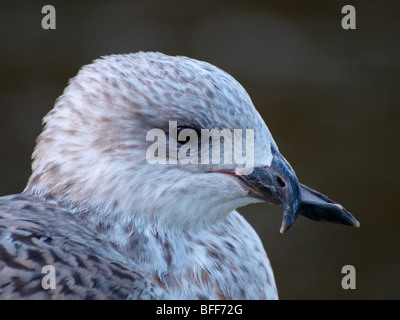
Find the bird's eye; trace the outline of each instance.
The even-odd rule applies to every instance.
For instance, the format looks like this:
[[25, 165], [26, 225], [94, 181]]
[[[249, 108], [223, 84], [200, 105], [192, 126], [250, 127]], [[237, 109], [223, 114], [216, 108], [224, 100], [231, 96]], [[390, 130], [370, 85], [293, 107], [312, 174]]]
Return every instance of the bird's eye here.
[[[178, 126], [177, 129], [177, 138], [179, 138], [180, 133], [185, 129], [193, 131], [197, 134], [197, 138], [200, 139], [200, 137], [201, 131], [198, 129], [194, 127], [186, 126]], [[177, 142], [182, 145], [188, 142], [190, 138], [188, 137], [190, 136], [186, 136], [186, 140], [178, 140]]]
[[179, 135], [182, 130], [187, 129], [191, 129], [189, 127], [183, 126], [178, 126], [177, 129], [177, 134]]
[[198, 128], [190, 126], [178, 126], [177, 129], [178, 136], [179, 134], [182, 130], [186, 129], [194, 131], [199, 134], [200, 132], [200, 130]]

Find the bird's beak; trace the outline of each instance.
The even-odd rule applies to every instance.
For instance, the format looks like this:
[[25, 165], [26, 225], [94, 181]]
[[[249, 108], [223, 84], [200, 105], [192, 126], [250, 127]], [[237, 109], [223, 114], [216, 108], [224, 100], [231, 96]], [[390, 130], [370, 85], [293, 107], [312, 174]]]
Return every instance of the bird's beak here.
[[324, 195], [298, 182], [295, 172], [287, 161], [277, 150], [273, 149], [273, 160], [270, 166], [259, 167], [255, 167], [252, 173], [248, 175], [237, 176], [242, 185], [249, 190], [249, 195], [272, 204], [278, 205], [283, 207], [283, 217], [280, 232], [283, 233], [291, 227], [296, 220], [299, 214], [311, 219], [319, 221], [326, 221], [359, 227], [358, 221], [340, 205], [329, 199]]
[[301, 202], [300, 186], [294, 171], [282, 155], [277, 151], [273, 149], [273, 160], [270, 166], [260, 167], [255, 167], [250, 175], [237, 176], [242, 183], [248, 190], [250, 195], [254, 197], [276, 205], [283, 206], [283, 217], [280, 232], [282, 233], [291, 227], [299, 215]]

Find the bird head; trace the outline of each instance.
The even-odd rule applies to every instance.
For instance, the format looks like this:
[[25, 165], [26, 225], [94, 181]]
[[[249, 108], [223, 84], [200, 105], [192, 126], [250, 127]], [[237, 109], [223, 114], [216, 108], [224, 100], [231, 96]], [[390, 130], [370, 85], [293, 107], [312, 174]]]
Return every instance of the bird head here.
[[155, 229], [175, 228], [182, 229], [202, 228], [222, 218], [235, 209], [252, 203], [265, 201], [283, 208], [282, 232], [288, 229], [300, 214], [315, 220], [324, 220], [353, 225], [359, 224], [348, 212], [325, 196], [299, 183], [293, 169], [281, 154], [267, 127], [244, 88], [229, 74], [208, 63], [180, 56], [174, 57], [158, 53], [140, 53], [106, 56], [83, 67], [75, 78], [71, 79], [68, 86], [53, 108], [44, 119], [44, 129], [38, 139], [33, 156], [33, 172], [25, 191], [33, 193], [71, 209], [95, 213], [101, 220], [120, 221], [124, 224], [145, 225]]

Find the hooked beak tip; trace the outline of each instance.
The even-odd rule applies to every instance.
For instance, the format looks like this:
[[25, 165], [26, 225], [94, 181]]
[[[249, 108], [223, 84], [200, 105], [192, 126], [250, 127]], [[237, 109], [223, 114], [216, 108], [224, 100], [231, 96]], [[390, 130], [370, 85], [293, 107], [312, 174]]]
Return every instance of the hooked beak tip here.
[[295, 202], [292, 209], [284, 209], [284, 212], [280, 229], [280, 233], [282, 234], [284, 233], [293, 225], [297, 218], [299, 213], [299, 204], [296, 204]]
[[282, 223], [281, 227], [280, 228], [280, 233], [283, 234], [288, 230], [288, 227]]

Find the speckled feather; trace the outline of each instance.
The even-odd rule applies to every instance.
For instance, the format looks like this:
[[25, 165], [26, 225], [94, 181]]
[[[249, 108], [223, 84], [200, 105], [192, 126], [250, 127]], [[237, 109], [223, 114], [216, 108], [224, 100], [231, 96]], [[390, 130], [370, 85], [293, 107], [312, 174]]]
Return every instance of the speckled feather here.
[[[276, 298], [276, 289], [269, 295], [265, 293], [265, 285], [275, 287], [273, 274], [265, 253], [255, 232], [242, 232], [251, 228], [236, 211], [210, 229], [197, 232], [188, 232], [181, 234], [179, 241], [185, 246], [186, 258], [176, 254], [172, 240], [157, 234], [153, 237], [132, 233], [126, 246], [121, 248], [104, 236], [100, 228], [95, 232], [86, 227], [86, 222], [79, 213], [72, 214], [56, 205], [42, 200], [35, 195], [20, 194], [0, 197], [0, 296], [4, 299], [204, 299], [221, 299]], [[46, 265], [53, 265], [56, 271], [56, 290], [42, 288], [43, 273], [41, 268]], [[144, 258], [143, 253], [154, 251], [155, 247], [161, 254], [168, 272], [152, 273], [145, 271], [146, 266], [157, 262], [156, 257], [149, 254]], [[195, 259], [185, 267], [184, 260], [194, 258], [193, 252], [208, 260], [210, 268], [205, 268]], [[217, 283], [214, 278], [218, 275], [227, 279], [230, 286], [223, 288], [223, 282]], [[233, 225], [238, 229], [234, 237], [230, 234]], [[253, 275], [249, 278], [243, 278], [241, 274]], [[241, 260], [245, 254], [247, 260]], [[258, 296], [250, 296], [250, 292]]]
[[[255, 129], [255, 166], [269, 166], [272, 160], [271, 147], [277, 147], [266, 126], [242, 86], [230, 75], [207, 63], [184, 57], [171, 57], [157, 52], [105, 56], [84, 67], [72, 80], [44, 120], [45, 125], [33, 154], [32, 174], [23, 194], [0, 198], [0, 298], [108, 299], [277, 299], [277, 293], [272, 269], [259, 237], [253, 229], [235, 209], [242, 206], [261, 201], [250, 196], [247, 190], [231, 177], [210, 171], [233, 170], [236, 164], [204, 165], [151, 165], [145, 161], [145, 152], [150, 143], [146, 141], [146, 132], [153, 128], [168, 129], [168, 121], [176, 121], [180, 124], [208, 129]], [[48, 264], [55, 266], [57, 283], [56, 289], [43, 290], [41, 267]]]
[[[68, 212], [33, 195], [20, 194], [0, 198], [0, 295], [2, 299], [150, 299], [158, 296], [153, 290], [154, 286], [145, 279], [146, 274], [136, 272], [137, 267], [112, 243], [101, 237], [83, 226]], [[42, 288], [42, 280], [45, 275], [42, 271], [44, 265], [51, 265], [55, 267], [56, 273], [56, 288], [47, 290]]]

